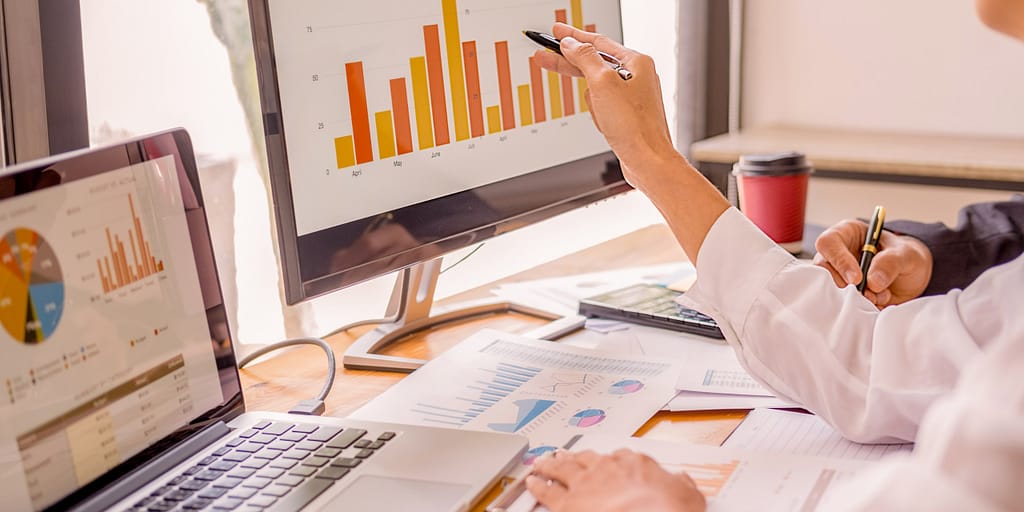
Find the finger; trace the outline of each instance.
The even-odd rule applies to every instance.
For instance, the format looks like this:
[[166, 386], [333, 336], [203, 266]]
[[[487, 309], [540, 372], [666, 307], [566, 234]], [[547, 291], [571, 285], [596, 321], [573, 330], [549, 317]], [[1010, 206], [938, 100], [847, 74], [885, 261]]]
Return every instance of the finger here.
[[547, 479], [553, 479], [568, 485], [572, 484], [584, 472], [585, 468], [577, 461], [572, 457], [556, 456], [538, 459], [533, 466], [534, 473]]
[[845, 278], [819, 253], [814, 256], [813, 263], [817, 266], [823, 268], [829, 272], [835, 283], [840, 288], [844, 288], [849, 285]]
[[581, 42], [572, 37], [566, 37], [561, 39], [561, 48], [562, 54], [569, 63], [577, 68], [589, 80], [596, 80], [603, 75], [616, 73], [604, 61], [593, 44]]
[[581, 42], [592, 44], [599, 50], [610, 54], [621, 60], [631, 57], [636, 53], [608, 37], [601, 34], [589, 32], [577, 29], [569, 25], [561, 23], [557, 23], [553, 26], [552, 35], [560, 40], [569, 37]]
[[559, 449], [554, 455], [559, 458], [566, 457], [570, 458], [584, 468], [588, 468], [594, 465], [602, 456], [591, 450], [582, 451], [580, 452], [572, 452], [572, 453]]
[[697, 485], [693, 479], [688, 473], [684, 472], [679, 472], [677, 476], [684, 486], [694, 489], [697, 489]]
[[879, 292], [873, 301], [877, 306], [885, 307], [892, 304], [893, 296], [889, 289], [886, 289]]
[[583, 73], [562, 56], [551, 51], [545, 50], [536, 50], [533, 56], [535, 64], [544, 69], [567, 76], [582, 77]]
[[818, 238], [815, 244], [818, 253], [831, 264], [834, 269], [844, 278], [847, 283], [854, 284], [859, 283], [862, 277], [858, 262], [854, 257], [845, 241], [843, 236], [834, 228], [830, 228]]
[[552, 510], [560, 510], [566, 498], [567, 489], [556, 482], [533, 475], [526, 478], [526, 487], [533, 495], [539, 503]]
[[868, 271], [868, 278], [867, 285], [872, 291], [879, 292], [888, 288], [902, 272], [907, 257], [904, 251], [897, 249], [893, 249], [887, 250], [883, 249], [873, 258]]

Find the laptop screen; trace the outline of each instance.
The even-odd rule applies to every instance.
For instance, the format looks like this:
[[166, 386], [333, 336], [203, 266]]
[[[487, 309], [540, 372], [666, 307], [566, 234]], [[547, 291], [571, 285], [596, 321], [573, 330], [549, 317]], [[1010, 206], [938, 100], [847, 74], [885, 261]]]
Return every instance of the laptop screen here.
[[126, 472], [157, 450], [173, 444], [173, 434], [239, 400], [238, 383], [190, 145], [183, 130], [18, 168], [0, 178], [0, 376], [4, 387], [0, 405], [0, 493], [11, 510], [39, 510], [57, 504], [72, 494]]

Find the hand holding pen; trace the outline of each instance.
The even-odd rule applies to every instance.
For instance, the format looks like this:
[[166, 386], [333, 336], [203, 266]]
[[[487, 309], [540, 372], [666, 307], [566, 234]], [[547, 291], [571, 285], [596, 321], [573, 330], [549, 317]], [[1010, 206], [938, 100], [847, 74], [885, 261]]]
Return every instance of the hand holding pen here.
[[869, 224], [864, 243], [861, 250], [860, 267], [862, 277], [857, 286], [857, 290], [862, 293], [866, 290], [868, 271], [872, 261], [878, 250], [879, 243], [884, 226], [885, 214], [885, 208], [881, 206], [876, 206]]

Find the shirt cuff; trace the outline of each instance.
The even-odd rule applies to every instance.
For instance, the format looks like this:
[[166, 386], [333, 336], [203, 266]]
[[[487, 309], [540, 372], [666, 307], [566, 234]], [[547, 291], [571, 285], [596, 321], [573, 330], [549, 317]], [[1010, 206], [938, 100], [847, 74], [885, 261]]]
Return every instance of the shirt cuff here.
[[796, 262], [795, 258], [776, 244], [735, 208], [729, 208], [719, 218], [708, 232], [699, 252], [696, 264], [697, 280], [680, 301], [714, 318], [730, 343], [739, 344], [743, 336], [746, 319], [753, 303], [766, 288], [768, 282], [785, 267]]

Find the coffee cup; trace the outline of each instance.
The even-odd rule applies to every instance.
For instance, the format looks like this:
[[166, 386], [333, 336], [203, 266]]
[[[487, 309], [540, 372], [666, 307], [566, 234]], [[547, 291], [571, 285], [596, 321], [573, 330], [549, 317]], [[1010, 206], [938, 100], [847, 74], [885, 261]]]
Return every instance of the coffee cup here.
[[733, 168], [733, 174], [736, 180], [741, 211], [770, 238], [790, 253], [797, 254], [801, 252], [802, 247], [809, 176], [813, 171], [813, 166], [801, 152], [785, 152], [781, 153], [743, 155]]

